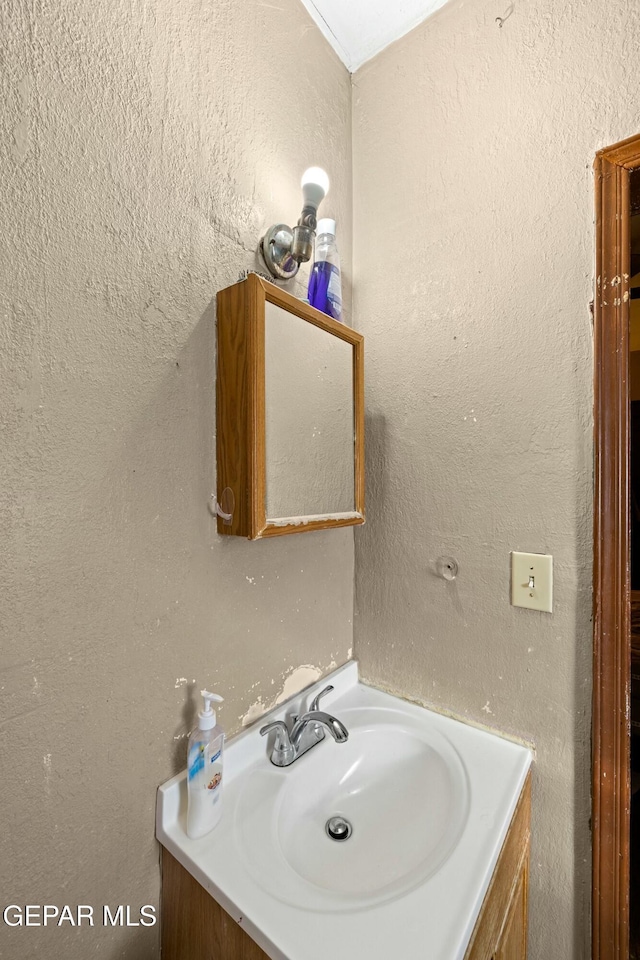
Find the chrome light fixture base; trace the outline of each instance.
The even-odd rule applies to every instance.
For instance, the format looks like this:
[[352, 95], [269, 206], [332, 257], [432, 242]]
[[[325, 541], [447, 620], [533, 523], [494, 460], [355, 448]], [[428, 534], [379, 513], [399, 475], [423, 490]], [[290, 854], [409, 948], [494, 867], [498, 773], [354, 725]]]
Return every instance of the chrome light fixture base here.
[[264, 262], [271, 275], [275, 278], [283, 280], [291, 279], [298, 272], [299, 263], [292, 254], [292, 247], [294, 239], [294, 233], [288, 225], [280, 223], [273, 226], [266, 232], [259, 244]]

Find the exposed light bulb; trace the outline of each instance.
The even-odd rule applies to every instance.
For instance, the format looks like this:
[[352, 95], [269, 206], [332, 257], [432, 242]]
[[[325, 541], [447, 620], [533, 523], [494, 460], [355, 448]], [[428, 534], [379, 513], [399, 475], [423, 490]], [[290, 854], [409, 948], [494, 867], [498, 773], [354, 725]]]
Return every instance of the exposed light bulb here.
[[311, 207], [316, 212], [319, 205], [329, 191], [329, 179], [327, 174], [321, 167], [309, 167], [303, 174], [301, 180], [301, 185], [305, 208]]

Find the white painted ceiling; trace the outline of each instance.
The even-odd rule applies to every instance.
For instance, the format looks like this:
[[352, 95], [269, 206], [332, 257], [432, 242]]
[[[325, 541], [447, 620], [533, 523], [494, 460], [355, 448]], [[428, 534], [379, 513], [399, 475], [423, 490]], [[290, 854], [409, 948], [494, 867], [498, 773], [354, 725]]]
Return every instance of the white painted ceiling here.
[[301, 0], [320, 29], [351, 73], [391, 43], [408, 32], [443, 5], [447, 0]]

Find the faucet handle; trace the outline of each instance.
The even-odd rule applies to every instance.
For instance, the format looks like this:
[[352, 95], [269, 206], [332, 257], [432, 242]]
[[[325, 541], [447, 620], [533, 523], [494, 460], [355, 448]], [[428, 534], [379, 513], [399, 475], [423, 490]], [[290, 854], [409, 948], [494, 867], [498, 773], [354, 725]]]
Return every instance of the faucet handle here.
[[333, 690], [334, 688], [332, 684], [328, 684], [323, 690], [319, 692], [313, 700], [309, 708], [309, 712], [314, 712], [319, 710], [319, 703], [321, 698], [325, 695]]
[[279, 721], [274, 721], [262, 727], [259, 732], [261, 736], [264, 736], [272, 730], [278, 730], [278, 735], [277, 740], [280, 739], [289, 740], [289, 731], [285, 721], [277, 720]]
[[273, 730], [277, 731], [271, 759], [277, 765], [288, 765], [294, 758], [294, 749], [291, 743], [289, 729], [284, 721], [275, 721], [263, 726], [260, 730], [260, 735], [264, 736]]

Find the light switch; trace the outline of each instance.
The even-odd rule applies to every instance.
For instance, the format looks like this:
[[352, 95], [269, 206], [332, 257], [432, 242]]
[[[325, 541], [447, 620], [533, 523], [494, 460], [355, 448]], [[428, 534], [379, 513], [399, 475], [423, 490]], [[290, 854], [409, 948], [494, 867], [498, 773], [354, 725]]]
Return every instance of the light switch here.
[[531, 553], [511, 552], [512, 568], [511, 601], [513, 605], [552, 613], [553, 587], [553, 556]]

